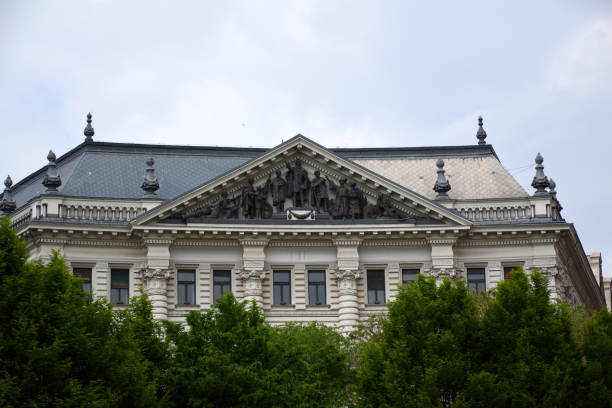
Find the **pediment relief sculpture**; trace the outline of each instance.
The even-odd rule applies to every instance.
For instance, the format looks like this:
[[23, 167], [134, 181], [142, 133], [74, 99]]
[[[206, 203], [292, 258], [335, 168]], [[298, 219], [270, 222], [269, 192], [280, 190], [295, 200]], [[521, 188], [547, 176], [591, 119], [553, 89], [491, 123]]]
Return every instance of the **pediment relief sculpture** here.
[[277, 168], [265, 176], [256, 178], [252, 176], [247, 179], [247, 183], [239, 187], [230, 187], [208, 201], [196, 204], [176, 213], [170, 220], [188, 222], [204, 222], [212, 220], [263, 220], [267, 219], [290, 220], [310, 220], [317, 219], [346, 220], [350, 221], [384, 219], [402, 222], [415, 222], [417, 218], [426, 218], [407, 209], [402, 210], [387, 193], [366, 190], [365, 185], [343, 176], [333, 176], [333, 171], [323, 177], [321, 170], [304, 166], [301, 158], [291, 161], [287, 161], [282, 168]]

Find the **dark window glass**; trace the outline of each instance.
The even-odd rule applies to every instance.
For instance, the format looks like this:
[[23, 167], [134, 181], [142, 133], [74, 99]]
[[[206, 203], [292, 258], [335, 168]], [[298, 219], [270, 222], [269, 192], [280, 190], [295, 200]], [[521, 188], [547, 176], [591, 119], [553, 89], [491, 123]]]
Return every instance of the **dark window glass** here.
[[195, 304], [195, 270], [178, 270], [177, 283], [177, 300], [178, 304], [183, 305], [190, 305]]
[[284, 305], [291, 304], [290, 283], [290, 271], [273, 271], [273, 286], [274, 304], [279, 305]]
[[213, 272], [213, 302], [217, 302], [218, 299], [222, 297], [225, 293], [231, 291], [231, 270], [217, 270]]
[[486, 288], [485, 279], [485, 268], [467, 268], [467, 277], [468, 287], [471, 293], [479, 294], [485, 292]]
[[402, 272], [402, 284], [405, 284], [409, 282], [413, 282], [417, 280], [417, 277], [420, 271], [419, 269], [403, 269]]
[[308, 271], [308, 282], [309, 300], [309, 304], [313, 305], [319, 305], [326, 304], [326, 284], [325, 271], [320, 270], [316, 271]]
[[83, 288], [86, 292], [91, 293], [92, 287], [92, 269], [90, 268], [73, 268], [73, 272], [75, 276], [80, 277], [83, 282]]
[[111, 269], [111, 303], [118, 305], [124, 305], [128, 304], [129, 296], [129, 269]]
[[368, 303], [371, 304], [386, 304], [385, 291], [384, 270], [367, 270], [367, 281]]
[[512, 278], [511, 274], [512, 272], [513, 271], [519, 267], [516, 266], [504, 266], [503, 270], [504, 272], [504, 280], [511, 280]]

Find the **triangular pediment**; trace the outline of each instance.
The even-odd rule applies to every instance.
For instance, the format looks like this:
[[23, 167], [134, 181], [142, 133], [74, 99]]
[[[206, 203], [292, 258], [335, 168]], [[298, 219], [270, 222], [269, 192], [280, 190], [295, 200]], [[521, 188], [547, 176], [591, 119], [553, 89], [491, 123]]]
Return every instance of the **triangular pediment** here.
[[176, 198], [166, 202], [133, 221], [133, 225], [160, 223], [198, 224], [205, 223], [270, 223], [303, 220], [314, 220], [318, 223], [393, 223], [471, 225], [470, 221], [445, 207], [387, 179], [370, 170], [343, 158], [301, 135], [298, 135], [258, 157]]

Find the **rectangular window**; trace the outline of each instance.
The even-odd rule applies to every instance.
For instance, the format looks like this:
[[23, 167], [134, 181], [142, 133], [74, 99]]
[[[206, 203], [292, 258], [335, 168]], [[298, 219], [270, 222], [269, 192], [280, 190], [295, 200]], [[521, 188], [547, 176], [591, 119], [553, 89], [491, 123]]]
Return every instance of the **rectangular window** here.
[[368, 300], [368, 304], [386, 304], [385, 293], [385, 289], [384, 270], [367, 270], [367, 284]]
[[90, 268], [73, 268], [73, 274], [78, 277], [83, 281], [83, 288], [86, 292], [91, 293], [92, 289], [92, 269]]
[[291, 300], [290, 287], [291, 283], [290, 280], [291, 278], [290, 271], [282, 270], [284, 271], [273, 271], [273, 287], [274, 305], [284, 305], [291, 304]]
[[215, 303], [226, 293], [231, 291], [231, 270], [214, 270], [213, 273], [213, 302]]
[[420, 271], [419, 269], [402, 269], [402, 284], [405, 284], [404, 285], [409, 282], [413, 282], [417, 280], [417, 277]]
[[308, 284], [309, 300], [309, 304], [314, 305], [321, 305], [326, 304], [326, 282], [325, 271], [321, 270], [312, 270], [308, 272]]
[[503, 268], [504, 276], [504, 280], [510, 280], [512, 279], [511, 272], [520, 267], [518, 266], [504, 266]]
[[128, 304], [129, 296], [129, 269], [111, 269], [111, 303], [118, 305], [124, 305]]
[[472, 293], [479, 294], [484, 293], [486, 289], [485, 278], [485, 268], [467, 268], [467, 280], [469, 291]]
[[177, 270], [177, 303], [180, 305], [191, 305], [195, 304], [195, 270]]

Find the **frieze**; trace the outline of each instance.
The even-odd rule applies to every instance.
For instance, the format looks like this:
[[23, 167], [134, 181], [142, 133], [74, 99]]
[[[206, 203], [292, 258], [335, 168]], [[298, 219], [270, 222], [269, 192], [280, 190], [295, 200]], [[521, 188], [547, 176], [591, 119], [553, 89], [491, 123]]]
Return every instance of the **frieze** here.
[[[361, 183], [340, 174], [337, 178], [330, 174], [322, 175], [322, 170], [305, 158], [309, 165], [315, 168], [311, 176], [308, 170], [303, 167], [301, 159], [285, 162], [283, 167], [276, 165], [272, 172], [267, 173], [267, 179], [263, 180], [265, 176], [251, 177], [240, 187], [226, 190], [206, 202], [178, 211], [170, 216], [169, 220], [181, 220], [185, 222], [202, 222], [207, 219], [238, 219], [255, 220], [277, 218], [276, 214], [285, 214], [287, 208], [309, 212], [317, 217], [348, 220], [371, 219], [389, 219], [403, 222], [416, 220], [414, 212], [402, 209], [391, 199], [391, 192], [373, 194], [362, 179]], [[303, 217], [295, 211], [291, 219], [299, 220]]]

